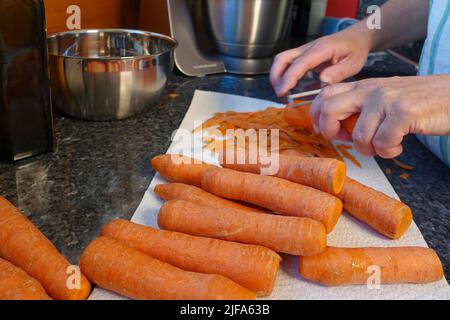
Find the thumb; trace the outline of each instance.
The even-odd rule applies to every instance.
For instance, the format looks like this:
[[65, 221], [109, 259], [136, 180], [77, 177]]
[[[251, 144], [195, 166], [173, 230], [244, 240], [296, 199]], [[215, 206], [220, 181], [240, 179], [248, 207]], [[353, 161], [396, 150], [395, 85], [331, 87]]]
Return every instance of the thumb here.
[[320, 76], [321, 81], [327, 83], [332, 84], [341, 82], [346, 79], [358, 73], [362, 68], [358, 62], [350, 57], [346, 57], [346, 58], [327, 68], [323, 70]]

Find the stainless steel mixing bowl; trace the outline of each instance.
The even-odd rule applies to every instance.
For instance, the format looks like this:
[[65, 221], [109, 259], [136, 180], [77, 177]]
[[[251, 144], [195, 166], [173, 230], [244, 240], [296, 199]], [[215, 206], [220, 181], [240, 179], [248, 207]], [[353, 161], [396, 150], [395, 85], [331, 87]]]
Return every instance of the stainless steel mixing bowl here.
[[48, 37], [51, 85], [53, 102], [60, 110], [69, 115], [80, 119], [100, 121], [123, 119], [137, 114], [158, 101], [166, 85], [169, 75], [174, 67], [173, 52], [177, 45], [177, 41], [167, 36], [144, 31], [116, 29], [82, 30], [59, 33]]
[[290, 17], [294, 0], [208, 0], [207, 3], [210, 26], [218, 51], [224, 55], [239, 58], [252, 59], [272, 57], [279, 47], [285, 40], [291, 19]]

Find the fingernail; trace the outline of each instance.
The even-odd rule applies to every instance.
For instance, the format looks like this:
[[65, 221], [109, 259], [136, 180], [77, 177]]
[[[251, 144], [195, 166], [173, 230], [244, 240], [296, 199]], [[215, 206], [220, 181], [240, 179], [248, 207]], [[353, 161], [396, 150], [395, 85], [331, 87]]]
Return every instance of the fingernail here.
[[282, 85], [278, 85], [276, 88], [276, 91], [279, 96], [282, 96], [283, 90], [282, 91], [283, 87]]

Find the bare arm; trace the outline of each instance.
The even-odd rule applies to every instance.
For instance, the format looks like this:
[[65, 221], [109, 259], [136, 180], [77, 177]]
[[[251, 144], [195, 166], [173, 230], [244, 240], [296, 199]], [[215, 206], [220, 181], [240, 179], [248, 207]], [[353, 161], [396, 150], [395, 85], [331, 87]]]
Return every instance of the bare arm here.
[[[372, 41], [372, 51], [379, 51], [388, 49], [414, 41], [425, 38], [427, 34], [427, 26], [429, 10], [429, 0], [391, 0], [381, 7], [381, 29], [377, 30], [370, 30]], [[367, 29], [367, 18], [362, 23]]]
[[370, 51], [380, 51], [426, 37], [429, 8], [429, 0], [391, 0], [381, 7], [381, 29], [369, 29], [367, 23], [370, 17], [345, 30], [329, 36], [320, 38], [303, 46], [286, 51], [277, 56], [271, 70], [271, 82], [279, 96], [285, 96], [309, 70], [315, 70], [320, 72], [322, 81], [330, 84], [339, 82], [358, 73], [364, 65]]

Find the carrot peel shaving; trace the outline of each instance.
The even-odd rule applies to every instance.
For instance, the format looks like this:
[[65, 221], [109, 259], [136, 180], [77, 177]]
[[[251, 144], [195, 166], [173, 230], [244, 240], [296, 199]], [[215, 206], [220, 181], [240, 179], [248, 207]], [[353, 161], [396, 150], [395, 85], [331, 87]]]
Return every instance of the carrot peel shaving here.
[[[210, 135], [215, 132], [214, 137], [210, 137], [204, 138], [205, 148], [211, 151], [219, 153], [229, 146], [239, 145], [242, 141], [235, 135], [229, 136], [229, 129], [234, 130], [240, 129], [245, 130], [254, 129], [257, 137], [261, 137], [261, 134], [266, 134], [268, 143], [267, 147], [274, 149], [278, 152], [290, 152], [312, 157], [344, 159], [343, 157], [348, 159], [360, 167], [362, 166], [358, 161], [349, 151], [353, 148], [349, 146], [344, 146], [338, 148], [311, 129], [307, 128], [298, 128], [291, 125], [285, 120], [284, 114], [285, 110], [278, 108], [270, 107], [264, 110], [255, 112], [227, 112], [217, 113], [211, 118], [207, 120], [193, 131], [195, 133], [203, 132]], [[277, 147], [270, 144], [271, 130], [279, 130], [279, 139]], [[252, 141], [251, 136], [246, 136], [245, 139]], [[258, 145], [261, 141], [257, 140]]]
[[394, 158], [393, 161], [396, 166], [405, 170], [409, 171], [413, 171], [415, 168], [412, 166], [406, 164], [397, 159]]

